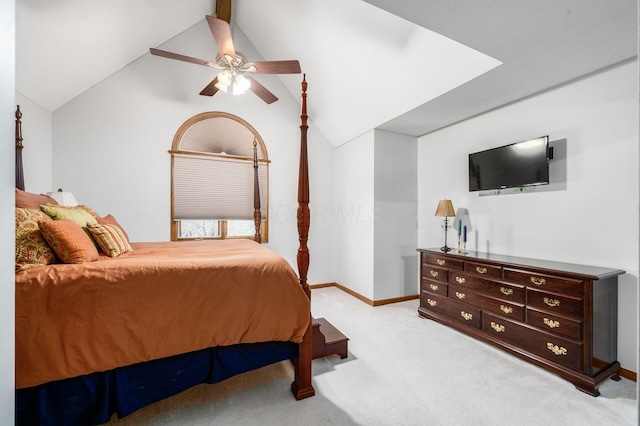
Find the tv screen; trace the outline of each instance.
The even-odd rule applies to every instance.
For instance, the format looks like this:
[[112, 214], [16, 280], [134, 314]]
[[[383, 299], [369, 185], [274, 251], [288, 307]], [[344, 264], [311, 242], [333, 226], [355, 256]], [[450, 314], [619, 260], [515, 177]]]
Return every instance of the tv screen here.
[[545, 184], [549, 184], [549, 169], [548, 164], [549, 158], [548, 135], [537, 138], [475, 153], [469, 154], [469, 191], [492, 190]]

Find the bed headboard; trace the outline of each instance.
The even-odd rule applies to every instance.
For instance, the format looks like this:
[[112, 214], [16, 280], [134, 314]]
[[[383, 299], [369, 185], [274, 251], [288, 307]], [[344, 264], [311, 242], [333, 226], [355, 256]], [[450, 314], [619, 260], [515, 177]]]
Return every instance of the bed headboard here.
[[15, 114], [15, 181], [15, 185], [17, 189], [23, 190], [25, 189], [24, 182], [24, 177], [22, 157], [22, 151], [23, 147], [22, 143], [23, 137], [22, 139], [21, 120], [22, 114], [20, 110], [20, 106], [18, 104]]

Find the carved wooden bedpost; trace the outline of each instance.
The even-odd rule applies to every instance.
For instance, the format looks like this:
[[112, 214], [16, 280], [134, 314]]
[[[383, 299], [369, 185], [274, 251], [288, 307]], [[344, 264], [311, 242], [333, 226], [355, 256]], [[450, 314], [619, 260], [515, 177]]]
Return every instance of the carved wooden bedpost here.
[[23, 164], [22, 157], [22, 151], [23, 147], [22, 143], [23, 137], [22, 139], [21, 120], [22, 114], [20, 110], [20, 106], [18, 104], [15, 114], [15, 181], [15, 185], [17, 189], [23, 190], [25, 189], [24, 182]]
[[254, 137], [253, 145], [254, 153], [253, 159], [254, 175], [254, 215], [255, 233], [254, 240], [259, 243], [261, 243], [261, 210], [260, 193], [258, 171], [257, 143], [256, 138]]
[[[297, 255], [297, 260], [300, 280], [300, 284], [310, 300], [311, 292], [307, 282], [307, 275], [309, 264], [309, 251], [307, 245], [310, 223], [309, 196], [308, 162], [307, 145], [307, 117], [306, 92], [307, 88], [306, 75], [303, 75], [302, 88], [302, 102], [300, 159], [298, 183], [298, 201], [297, 220], [299, 239], [299, 247]], [[299, 346], [299, 357], [294, 359], [295, 379], [290, 388], [298, 401], [316, 394], [311, 381], [312, 375], [311, 366], [313, 345], [312, 326], [312, 317], [310, 321], [302, 342]]]

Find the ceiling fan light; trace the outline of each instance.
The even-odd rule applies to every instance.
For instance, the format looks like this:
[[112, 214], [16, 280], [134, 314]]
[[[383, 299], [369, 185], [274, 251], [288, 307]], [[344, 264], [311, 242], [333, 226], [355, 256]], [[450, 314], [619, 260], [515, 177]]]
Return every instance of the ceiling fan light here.
[[251, 81], [241, 75], [237, 75], [234, 80], [233, 85], [233, 91], [234, 95], [238, 95], [243, 94], [249, 89], [251, 85]]
[[230, 70], [226, 69], [224, 70], [218, 74], [217, 79], [218, 77], [218, 83], [226, 87], [230, 86], [232, 82], [233, 78], [233, 76]]
[[219, 90], [225, 93], [227, 93], [228, 87], [227, 85], [224, 85], [219, 82], [217, 82], [214, 86]]

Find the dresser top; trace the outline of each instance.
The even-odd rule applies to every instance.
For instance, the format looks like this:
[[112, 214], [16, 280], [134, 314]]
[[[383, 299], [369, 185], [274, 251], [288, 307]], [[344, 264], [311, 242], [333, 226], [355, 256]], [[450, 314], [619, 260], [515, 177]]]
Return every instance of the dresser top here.
[[438, 248], [433, 248], [423, 249], [419, 248], [417, 251], [443, 256], [460, 260], [481, 261], [489, 263], [495, 263], [506, 264], [509, 266], [531, 268], [544, 269], [553, 272], [558, 272], [569, 273], [579, 275], [592, 280], [605, 279], [624, 274], [624, 270], [577, 264], [528, 258], [505, 255], [500, 254], [469, 251], [468, 254], [457, 254], [454, 249], [446, 254]]

